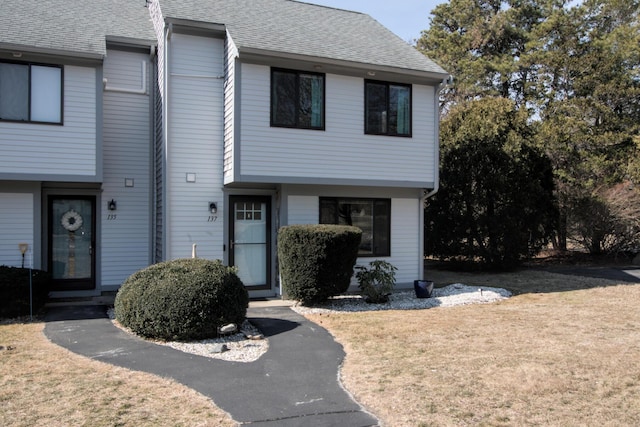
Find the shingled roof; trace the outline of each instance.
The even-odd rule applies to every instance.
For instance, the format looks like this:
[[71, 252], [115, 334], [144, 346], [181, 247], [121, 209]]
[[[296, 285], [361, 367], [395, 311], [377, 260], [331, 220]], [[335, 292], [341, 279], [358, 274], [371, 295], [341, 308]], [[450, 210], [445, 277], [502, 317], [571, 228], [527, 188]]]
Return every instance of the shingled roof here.
[[[381, 66], [399, 70], [410, 70], [429, 74], [436, 78], [447, 76], [447, 72], [367, 14], [290, 0], [159, 0], [164, 18], [203, 23], [221, 24], [226, 27], [240, 53], [286, 54], [337, 61], [353, 64]], [[145, 0], [0, 0], [0, 49], [59, 54], [99, 59], [106, 56], [106, 38], [130, 39], [155, 44], [155, 38]]]
[[228, 30], [241, 55], [243, 50], [259, 50], [267, 52], [283, 52], [314, 57], [397, 68], [446, 75], [446, 71], [374, 19], [366, 14], [290, 0], [159, 0], [164, 17], [202, 22], [224, 24]]
[[102, 58], [106, 53], [106, 38], [111, 37], [146, 41], [150, 44], [155, 43], [153, 30], [145, 0], [0, 0], [0, 49], [45, 53], [55, 53], [72, 56], [92, 58]]

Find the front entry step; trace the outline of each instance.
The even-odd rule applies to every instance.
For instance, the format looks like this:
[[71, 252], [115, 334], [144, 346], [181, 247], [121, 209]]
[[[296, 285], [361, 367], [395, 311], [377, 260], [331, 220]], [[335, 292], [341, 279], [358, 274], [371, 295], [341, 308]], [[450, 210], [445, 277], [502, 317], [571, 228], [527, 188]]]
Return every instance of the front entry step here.
[[89, 306], [96, 305], [113, 306], [117, 291], [110, 291], [108, 292], [102, 292], [101, 295], [95, 296], [69, 297], [54, 297], [49, 299], [45, 306], [46, 307], [75, 306]]

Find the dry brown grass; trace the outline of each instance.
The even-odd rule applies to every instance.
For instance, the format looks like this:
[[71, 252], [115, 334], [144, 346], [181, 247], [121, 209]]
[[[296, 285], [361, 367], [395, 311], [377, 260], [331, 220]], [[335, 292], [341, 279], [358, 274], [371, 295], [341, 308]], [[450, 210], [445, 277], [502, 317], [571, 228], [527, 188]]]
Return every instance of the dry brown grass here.
[[[498, 275], [434, 273], [429, 274], [440, 284], [459, 282], [472, 285], [506, 287], [520, 294], [500, 303], [421, 310], [312, 315], [308, 317], [330, 330], [344, 346], [347, 354], [342, 373], [343, 382], [358, 400], [390, 426], [460, 426], [464, 425], [505, 426], [521, 425], [562, 426], [577, 425], [600, 426], [640, 425], [640, 285], [616, 285], [605, 280], [580, 278], [532, 271]], [[532, 290], [546, 289], [546, 293], [527, 293]]]
[[0, 324], [0, 344], [6, 348], [0, 351], [0, 425], [8, 427], [27, 426], [145, 426], [169, 425], [176, 426], [235, 426], [231, 419], [204, 396], [173, 381], [91, 360], [74, 354], [49, 342], [42, 332], [43, 323]]
[[[605, 280], [580, 278], [534, 271], [505, 274], [455, 274], [430, 270], [428, 276], [441, 285], [457, 282], [478, 286], [498, 286], [515, 291], [518, 295], [501, 303], [422, 310], [310, 315], [311, 319], [329, 329], [348, 352], [342, 372], [343, 382], [361, 403], [382, 419], [387, 426], [511, 426], [515, 425], [592, 426], [640, 425], [640, 309], [640, 284], [619, 285]], [[230, 418], [203, 396], [175, 382], [84, 358], [50, 343], [42, 333], [43, 323], [0, 325], [0, 345], [15, 349], [0, 351], [0, 426], [143, 426], [147, 425], [234, 426]]]

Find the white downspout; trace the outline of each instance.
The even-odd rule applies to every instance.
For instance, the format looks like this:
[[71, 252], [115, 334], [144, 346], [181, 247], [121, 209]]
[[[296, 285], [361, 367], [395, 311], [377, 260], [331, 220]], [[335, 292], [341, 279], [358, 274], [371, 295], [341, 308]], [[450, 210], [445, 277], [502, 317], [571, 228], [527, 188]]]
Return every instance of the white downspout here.
[[426, 200], [436, 194], [439, 189], [439, 174], [440, 152], [439, 126], [440, 120], [439, 93], [444, 85], [452, 83], [452, 76], [449, 76], [447, 79], [443, 79], [441, 83], [434, 87], [434, 110], [438, 113], [438, 118], [435, 122], [434, 131], [434, 171], [434, 180], [432, 189], [423, 189], [423, 194], [420, 200], [419, 206], [420, 212], [420, 222], [423, 226], [423, 230], [420, 234], [419, 243], [420, 246], [418, 252], [420, 255], [418, 276], [420, 280], [424, 280], [424, 220], [425, 222], [424, 211]]

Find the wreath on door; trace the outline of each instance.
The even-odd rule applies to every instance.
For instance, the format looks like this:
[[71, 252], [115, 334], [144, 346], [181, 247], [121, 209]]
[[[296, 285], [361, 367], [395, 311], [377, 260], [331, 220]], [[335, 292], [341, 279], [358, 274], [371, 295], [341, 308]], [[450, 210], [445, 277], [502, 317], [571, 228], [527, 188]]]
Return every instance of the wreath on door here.
[[83, 223], [83, 219], [81, 215], [76, 211], [72, 209], [63, 214], [61, 220], [61, 225], [68, 231], [73, 232], [77, 230], [81, 227]]

